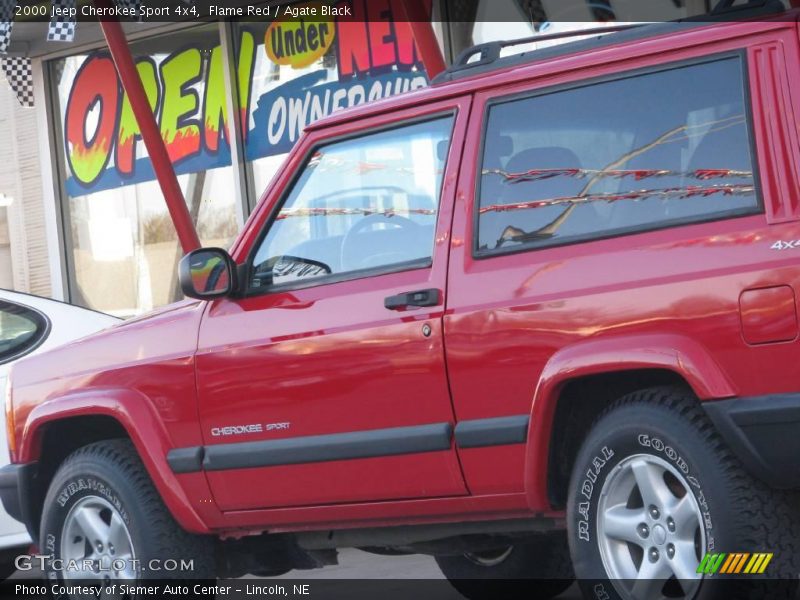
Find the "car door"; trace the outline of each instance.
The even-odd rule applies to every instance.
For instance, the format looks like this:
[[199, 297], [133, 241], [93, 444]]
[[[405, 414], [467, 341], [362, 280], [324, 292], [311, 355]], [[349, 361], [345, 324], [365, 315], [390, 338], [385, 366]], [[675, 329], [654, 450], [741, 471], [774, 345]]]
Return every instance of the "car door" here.
[[442, 330], [450, 224], [455, 180], [470, 100], [460, 99], [350, 123], [310, 134], [288, 160], [293, 175], [282, 178], [254, 218], [248, 237], [233, 254], [243, 273], [243, 297], [217, 300], [209, 305], [200, 329], [197, 362], [200, 419], [206, 447], [204, 465], [218, 507], [228, 510], [461, 495], [467, 493], [451, 439], [454, 419], [445, 368]]

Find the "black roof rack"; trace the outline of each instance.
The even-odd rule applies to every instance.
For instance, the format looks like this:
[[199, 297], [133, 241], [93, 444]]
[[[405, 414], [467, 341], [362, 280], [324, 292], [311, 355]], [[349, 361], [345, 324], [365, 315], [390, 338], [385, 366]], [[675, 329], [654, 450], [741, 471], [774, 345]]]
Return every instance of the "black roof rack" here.
[[[563, 32], [520, 38], [512, 40], [496, 41], [476, 45], [462, 51], [447, 70], [451, 72], [464, 68], [473, 68], [493, 63], [499, 59], [502, 49], [512, 46], [587, 35], [591, 36], [622, 31], [643, 26], [642, 24], [615, 26]], [[470, 61], [475, 55], [479, 55], [479, 59], [475, 61]]]
[[[639, 39], [643, 39], [666, 33], [679, 31], [705, 24], [727, 20], [742, 20], [768, 15], [775, 15], [786, 11], [786, 7], [781, 0], [756, 0], [736, 5], [737, 0], [720, 0], [710, 13], [686, 19], [653, 24], [630, 24], [533, 36], [511, 40], [489, 42], [473, 46], [461, 52], [452, 65], [433, 79], [433, 85], [504, 67], [530, 63], [537, 59], [544, 59]], [[508, 47], [571, 37], [590, 38], [565, 44], [500, 58], [502, 50]]]

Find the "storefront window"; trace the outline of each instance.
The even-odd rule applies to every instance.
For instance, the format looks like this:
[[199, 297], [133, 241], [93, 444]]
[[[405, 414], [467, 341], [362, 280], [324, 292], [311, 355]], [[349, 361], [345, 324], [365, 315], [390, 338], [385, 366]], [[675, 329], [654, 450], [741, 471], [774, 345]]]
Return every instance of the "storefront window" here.
[[[394, 2], [369, 2], [365, 0], [352, 0], [352, 17], [332, 17], [300, 20], [287, 14], [285, 6], [277, 8], [277, 18], [267, 23], [244, 22], [235, 27], [240, 107], [243, 123], [244, 150], [253, 198], [258, 199], [305, 127], [310, 123], [339, 110], [427, 86], [428, 82], [408, 23], [393, 19], [391, 9]], [[293, 3], [294, 8], [321, 3]]]
[[[53, 61], [49, 64], [60, 127], [56, 134], [63, 158], [61, 169], [66, 206], [65, 219], [72, 302], [125, 317], [183, 298], [177, 284], [176, 265], [182, 253], [163, 195], [157, 182], [129, 102], [118, 81], [112, 61], [103, 50]], [[230, 148], [227, 131], [226, 87], [217, 25], [194, 28], [134, 44], [131, 48], [202, 244], [227, 247], [237, 233], [237, 199], [234, 195]]]

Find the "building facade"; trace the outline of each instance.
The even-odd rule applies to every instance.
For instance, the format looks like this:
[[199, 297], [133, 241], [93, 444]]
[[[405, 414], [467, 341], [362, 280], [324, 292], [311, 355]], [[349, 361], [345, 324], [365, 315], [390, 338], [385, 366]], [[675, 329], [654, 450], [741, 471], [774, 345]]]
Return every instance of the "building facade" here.
[[[35, 107], [21, 108], [9, 86], [0, 86], [0, 131], [7, 132], [0, 146], [0, 286], [47, 295], [126, 318], [182, 298], [177, 282], [177, 263], [182, 253], [132, 111], [96, 24], [80, 23], [73, 43], [43, 42], [43, 26], [17, 24], [10, 52], [32, 57]], [[375, 15], [372, 0], [351, 0], [354, 17], [311, 21], [282, 16], [261, 22], [247, 21], [125, 25], [134, 58], [202, 244], [225, 247], [230, 244], [307, 124], [340, 109], [429, 85], [408, 24], [393, 18], [391, 0]], [[569, 0], [443, 0], [432, 3], [434, 28], [447, 61], [472, 44], [591, 26], [593, 22], [642, 20], [637, 2]], [[708, 11], [707, 0], [662, 1], [661, 19], [673, 19]]]

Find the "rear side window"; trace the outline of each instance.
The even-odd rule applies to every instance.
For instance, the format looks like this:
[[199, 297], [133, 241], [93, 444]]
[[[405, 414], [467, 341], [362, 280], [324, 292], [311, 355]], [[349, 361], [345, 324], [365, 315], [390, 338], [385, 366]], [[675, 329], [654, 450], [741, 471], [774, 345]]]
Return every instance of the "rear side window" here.
[[743, 215], [759, 211], [750, 138], [749, 115], [745, 101], [743, 68], [738, 56], [494, 104], [489, 108], [479, 189], [478, 254], [550, 246], [706, 220]]
[[11, 361], [31, 351], [45, 340], [48, 330], [48, 321], [44, 315], [27, 307], [9, 302], [0, 301], [0, 365]]

